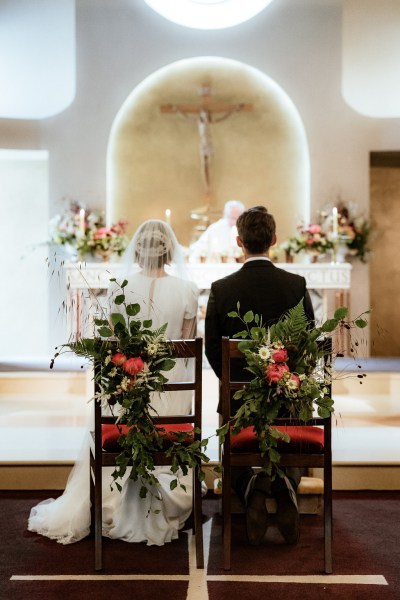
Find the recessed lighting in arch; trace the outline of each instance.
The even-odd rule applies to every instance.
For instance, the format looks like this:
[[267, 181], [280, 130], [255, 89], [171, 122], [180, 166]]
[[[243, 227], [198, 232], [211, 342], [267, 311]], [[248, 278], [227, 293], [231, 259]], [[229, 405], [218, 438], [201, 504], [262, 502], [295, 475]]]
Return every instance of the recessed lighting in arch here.
[[199, 29], [219, 29], [231, 27], [246, 21], [253, 17], [263, 10], [263, 9], [274, 0], [167, 0], [144, 0], [149, 6], [161, 15], [171, 21], [184, 26]]

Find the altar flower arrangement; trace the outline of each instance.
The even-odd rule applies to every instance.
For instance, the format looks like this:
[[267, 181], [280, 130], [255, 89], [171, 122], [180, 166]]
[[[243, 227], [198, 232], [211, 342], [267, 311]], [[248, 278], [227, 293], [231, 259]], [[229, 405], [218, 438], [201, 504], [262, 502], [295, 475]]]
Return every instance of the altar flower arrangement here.
[[370, 225], [367, 219], [358, 214], [357, 208], [351, 202], [348, 207], [339, 197], [337, 207], [319, 211], [317, 216], [316, 223], [306, 226], [300, 223], [297, 227], [297, 234], [286, 240], [280, 246], [285, 253], [287, 262], [291, 262], [294, 255], [304, 252], [311, 254], [315, 258], [330, 252], [337, 255], [338, 249], [342, 251], [343, 256], [352, 256], [366, 262], [370, 250], [368, 246], [370, 231]]
[[76, 248], [81, 258], [88, 254], [92, 256], [98, 255], [105, 260], [109, 258], [113, 254], [119, 256], [123, 253], [129, 243], [129, 239], [126, 233], [127, 221], [121, 220], [107, 229], [104, 225], [104, 221], [99, 228], [99, 222], [96, 223], [95, 227], [90, 226], [90, 214], [86, 226], [85, 222], [85, 231], [84, 236], [78, 238], [76, 242]]
[[[77, 355], [88, 359], [93, 363], [101, 363], [102, 368], [95, 371], [99, 392], [94, 396], [94, 401], [101, 403], [102, 408], [108, 410], [117, 417], [117, 425], [121, 427], [119, 441], [121, 449], [112, 477], [117, 488], [121, 490], [120, 480], [126, 473], [131, 460], [129, 476], [134, 481], [140, 480], [141, 484], [140, 496], [145, 498], [151, 487], [159, 484], [157, 477], [153, 474], [154, 468], [151, 452], [162, 448], [166, 432], [161, 426], [156, 427], [151, 418], [151, 397], [154, 392], [162, 392], [165, 384], [168, 380], [166, 375], [174, 366], [176, 362], [165, 337], [167, 323], [157, 329], [152, 329], [152, 320], [148, 319], [140, 320], [137, 316], [141, 309], [138, 303], [127, 304], [124, 289], [128, 282], [125, 280], [119, 285], [114, 278], [109, 280], [116, 283], [118, 291], [114, 299], [114, 310], [95, 319], [96, 336], [92, 338], [82, 338], [61, 346], [52, 361], [51, 368], [59, 354], [72, 351]], [[169, 447], [165, 453], [172, 457], [171, 471], [177, 476], [170, 483], [171, 490], [180, 485], [184, 490], [184, 485], [179, 483], [180, 469], [184, 475], [200, 460], [209, 462], [205, 452], [208, 440], [197, 440], [187, 445], [187, 432], [177, 432], [172, 442], [169, 438]], [[122, 430], [122, 424], [129, 427], [129, 433]], [[198, 470], [200, 481], [204, 478], [203, 472]]]
[[320, 224], [316, 223], [305, 226], [302, 224], [298, 225], [297, 229], [298, 231], [297, 235], [290, 238], [281, 245], [287, 256], [287, 257], [304, 252], [314, 255], [312, 256], [324, 255], [334, 247], [329, 235]]
[[339, 328], [363, 328], [368, 324], [363, 315], [352, 321], [346, 321], [348, 311], [346, 307], [338, 308], [333, 317], [318, 327], [309, 323], [301, 301], [275, 324], [269, 327], [263, 326], [260, 316], [250, 311], [241, 317], [239, 302], [236, 311], [229, 312], [228, 316], [240, 320], [245, 328], [233, 337], [240, 339], [239, 348], [243, 354], [247, 370], [251, 374], [249, 383], [234, 394], [234, 400], [240, 401], [240, 406], [231, 421], [218, 429], [219, 438], [222, 443], [230, 426], [233, 434], [238, 434], [242, 428], [253, 427], [258, 439], [261, 454], [264, 458], [264, 469], [268, 475], [284, 475], [279, 467], [280, 455], [277, 449], [279, 439], [289, 443], [289, 435], [272, 427], [274, 420], [279, 416], [298, 418], [305, 422], [309, 421], [316, 410], [320, 417], [328, 417], [334, 411], [334, 401], [328, 394], [332, 378], [333, 364], [320, 360], [330, 352], [316, 343], [319, 339], [329, 337]]
[[88, 255], [93, 257], [98, 256], [104, 260], [113, 255], [121, 255], [129, 244], [129, 239], [126, 233], [127, 221], [121, 220], [106, 229], [104, 214], [91, 209], [87, 209], [76, 201], [70, 201], [68, 208], [62, 213], [52, 218], [49, 225], [49, 235], [48, 244], [59, 245], [67, 245], [76, 252], [81, 260]]
[[357, 210], [353, 207], [347, 207], [343, 202], [339, 202], [338, 209], [338, 232], [339, 240], [347, 246], [349, 255], [360, 259], [361, 262], [367, 262], [368, 254], [370, 250], [368, 246], [370, 233], [370, 225], [367, 219], [360, 215], [357, 215]]

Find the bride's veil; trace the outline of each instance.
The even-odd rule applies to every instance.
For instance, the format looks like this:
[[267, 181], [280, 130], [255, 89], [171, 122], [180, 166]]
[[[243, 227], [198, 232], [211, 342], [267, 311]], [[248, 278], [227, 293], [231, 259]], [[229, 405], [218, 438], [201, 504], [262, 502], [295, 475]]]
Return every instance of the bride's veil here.
[[177, 277], [184, 279], [190, 279], [189, 271], [185, 262], [185, 258], [183, 250], [176, 237], [174, 232], [169, 224], [163, 221], [154, 219], [146, 221], [137, 229], [121, 259], [120, 276], [126, 277], [136, 271], [140, 268], [145, 275], [153, 274], [165, 266], [168, 273]]

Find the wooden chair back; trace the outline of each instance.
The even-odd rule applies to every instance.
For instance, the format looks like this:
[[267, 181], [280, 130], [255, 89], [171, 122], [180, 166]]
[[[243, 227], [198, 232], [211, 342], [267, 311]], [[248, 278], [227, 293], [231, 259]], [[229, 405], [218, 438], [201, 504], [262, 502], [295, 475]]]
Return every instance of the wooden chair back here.
[[[92, 519], [91, 521], [95, 539], [95, 570], [103, 569], [102, 544], [102, 468], [115, 466], [119, 451], [105, 451], [102, 442], [103, 426], [116, 423], [117, 417], [104, 415], [99, 402], [94, 401], [94, 430], [90, 436], [90, 488]], [[189, 415], [153, 416], [154, 424], [168, 425], [170, 434], [173, 435], [173, 425], [176, 425], [177, 431], [183, 424], [189, 424], [198, 431], [193, 433], [192, 440], [201, 440], [202, 408], [202, 338], [192, 339], [172, 340], [168, 342], [172, 348], [173, 356], [180, 360], [194, 359], [194, 365], [192, 370], [193, 376], [189, 381], [168, 381], [164, 387], [165, 391], [172, 391], [177, 392], [189, 390], [193, 391], [193, 409]], [[201, 483], [198, 477], [198, 472], [202, 465], [198, 463], [193, 472], [193, 532], [195, 533], [196, 561], [198, 568], [204, 568], [202, 525], [202, 502]], [[153, 453], [154, 465], [171, 465], [171, 460], [162, 450]], [[98, 391], [96, 372], [102, 368], [102, 364], [95, 364], [95, 392]], [[120, 493], [116, 489], [114, 493]]]

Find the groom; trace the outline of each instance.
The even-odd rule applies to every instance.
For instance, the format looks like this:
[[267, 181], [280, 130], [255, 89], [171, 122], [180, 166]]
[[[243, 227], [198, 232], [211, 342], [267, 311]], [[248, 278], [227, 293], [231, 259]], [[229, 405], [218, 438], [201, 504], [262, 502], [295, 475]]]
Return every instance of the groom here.
[[[278, 321], [283, 314], [303, 300], [306, 315], [310, 321], [314, 321], [314, 313], [304, 278], [281, 269], [272, 264], [268, 256], [269, 250], [276, 242], [276, 227], [274, 217], [262, 206], [256, 206], [245, 211], [238, 219], [236, 224], [238, 229], [237, 244], [243, 250], [245, 261], [240, 270], [212, 284], [207, 308], [205, 324], [205, 349], [207, 358], [216, 375], [221, 378], [222, 363], [221, 350], [221, 336], [232, 336], [243, 329], [240, 319], [228, 317], [228, 313], [237, 310], [237, 302], [240, 301], [240, 311], [242, 315], [251, 310], [262, 317], [263, 324], [267, 327]], [[254, 475], [251, 469], [237, 468], [232, 470], [233, 487], [246, 507], [246, 523], [249, 542], [254, 545], [260, 544], [268, 528], [269, 519], [265, 501], [267, 496], [275, 497], [277, 504], [277, 525], [286, 542], [292, 544], [297, 543], [299, 536], [299, 516], [297, 507], [296, 490], [301, 477], [300, 469], [295, 468], [287, 469], [285, 478], [277, 478], [273, 481], [263, 472]], [[235, 380], [247, 380], [246, 371], [239, 367], [233, 374]]]

